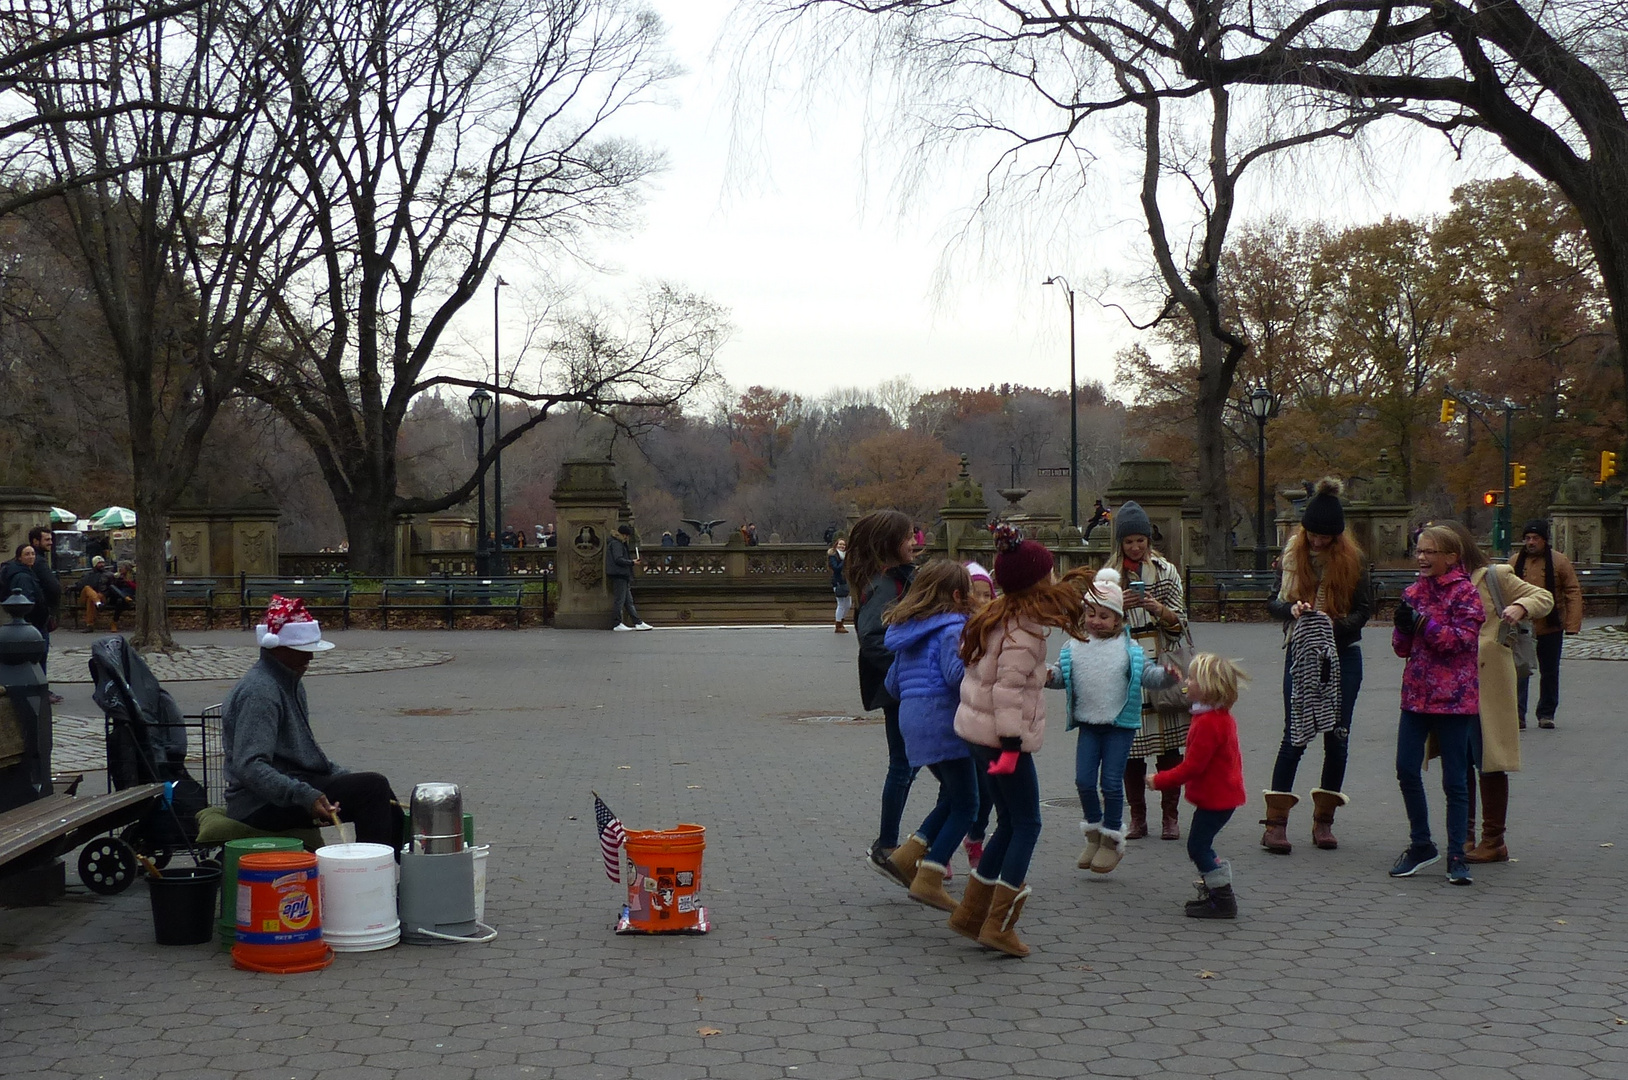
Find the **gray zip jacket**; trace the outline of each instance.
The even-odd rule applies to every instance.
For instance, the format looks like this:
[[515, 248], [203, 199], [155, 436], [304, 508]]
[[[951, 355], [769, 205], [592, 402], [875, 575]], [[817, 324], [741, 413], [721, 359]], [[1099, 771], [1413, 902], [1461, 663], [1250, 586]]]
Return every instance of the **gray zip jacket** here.
[[334, 764], [320, 749], [311, 730], [305, 690], [296, 674], [262, 649], [259, 661], [236, 684], [223, 702], [223, 728], [226, 811], [231, 818], [241, 821], [266, 806], [309, 807], [322, 793], [311, 783], [350, 771]]

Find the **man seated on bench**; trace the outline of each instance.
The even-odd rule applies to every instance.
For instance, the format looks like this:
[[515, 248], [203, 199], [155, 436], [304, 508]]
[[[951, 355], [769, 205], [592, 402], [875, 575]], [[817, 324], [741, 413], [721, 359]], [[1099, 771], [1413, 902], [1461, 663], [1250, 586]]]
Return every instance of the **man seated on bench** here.
[[386, 844], [399, 855], [403, 817], [387, 778], [376, 772], [352, 772], [333, 763], [319, 747], [311, 729], [306, 693], [301, 680], [314, 654], [334, 648], [300, 598], [273, 596], [261, 623], [255, 627], [261, 657], [228, 694], [222, 706], [226, 812], [233, 819], [258, 829], [270, 831], [330, 823], [331, 815], [355, 824], [357, 842]]

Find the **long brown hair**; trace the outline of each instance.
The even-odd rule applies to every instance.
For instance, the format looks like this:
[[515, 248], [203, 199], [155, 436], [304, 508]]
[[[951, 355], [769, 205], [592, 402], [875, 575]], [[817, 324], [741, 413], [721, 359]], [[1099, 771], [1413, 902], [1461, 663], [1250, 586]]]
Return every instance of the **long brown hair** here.
[[893, 625], [946, 613], [971, 614], [973, 606], [971, 599], [971, 577], [965, 568], [957, 562], [946, 560], [934, 560], [919, 569], [909, 589], [901, 599], [883, 614], [883, 624]]
[[[1321, 583], [1324, 588], [1324, 611], [1335, 619], [1349, 615], [1364, 569], [1364, 555], [1360, 547], [1345, 531], [1336, 535], [1328, 549], [1320, 554], [1323, 570]], [[1312, 563], [1313, 553], [1306, 539], [1306, 529], [1300, 525], [1292, 534], [1285, 547], [1282, 558], [1284, 566], [1294, 571], [1295, 595], [1287, 597], [1288, 601], [1314, 604], [1319, 585]]]
[[914, 526], [910, 517], [896, 510], [886, 509], [867, 514], [857, 520], [849, 533], [849, 546], [843, 573], [857, 597], [865, 592], [876, 577], [890, 567], [898, 565], [898, 552], [905, 540], [913, 536]]
[[1068, 631], [1080, 623], [1083, 613], [1083, 600], [1075, 585], [1044, 580], [1022, 591], [1004, 593], [971, 617], [963, 631], [960, 653], [965, 664], [974, 664], [986, 654], [989, 636], [997, 632], [1004, 632], [1009, 623], [1026, 622], [1055, 627]]
[[1458, 539], [1460, 547], [1459, 553], [1460, 563], [1468, 574], [1473, 575], [1476, 571], [1489, 565], [1489, 559], [1481, 550], [1475, 538], [1468, 528], [1456, 519], [1432, 524], [1436, 527], [1444, 527], [1452, 531]]

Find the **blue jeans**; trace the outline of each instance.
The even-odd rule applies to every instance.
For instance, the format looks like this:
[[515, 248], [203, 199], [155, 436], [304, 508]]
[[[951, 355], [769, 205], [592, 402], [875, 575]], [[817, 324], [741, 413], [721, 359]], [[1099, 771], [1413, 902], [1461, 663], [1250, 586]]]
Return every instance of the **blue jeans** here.
[[899, 706], [896, 701], [883, 706], [888, 754], [888, 767], [882, 791], [880, 830], [876, 843], [880, 848], [891, 849], [898, 845], [900, 823], [917, 770], [910, 766], [899, 722]]
[[[1079, 727], [1076, 754], [1076, 782], [1085, 821], [1118, 832], [1123, 828], [1124, 777], [1129, 751], [1138, 730], [1111, 725], [1083, 725]], [[1097, 796], [1100, 785], [1101, 803]]]
[[1213, 848], [1214, 840], [1233, 815], [1235, 810], [1209, 810], [1195, 808], [1188, 833], [1187, 848], [1188, 854], [1200, 873], [1208, 873], [1218, 868], [1219, 860]]
[[977, 774], [979, 789], [979, 808], [967, 831], [967, 838], [980, 843], [984, 842], [994, 801], [993, 792], [986, 772], [981, 768], [974, 768]]
[[[1032, 754], [1021, 753], [1014, 774], [1002, 776], [988, 775], [997, 821], [995, 830], [986, 843], [983, 856], [976, 870], [984, 880], [996, 880], [1016, 890], [1025, 883], [1030, 863], [1041, 829], [1038, 781]], [[987, 774], [987, 767], [1001, 754], [998, 749], [976, 746], [974, 750], [978, 760], [978, 767]]]
[[[1360, 644], [1354, 643], [1339, 650], [1341, 706], [1340, 719], [1337, 728], [1323, 735], [1324, 753], [1320, 787], [1325, 790], [1338, 792], [1342, 790], [1348, 760], [1349, 732], [1363, 675], [1363, 662]], [[1293, 746], [1289, 734], [1289, 715], [1293, 661], [1292, 652], [1285, 657], [1283, 680], [1284, 719], [1284, 735], [1272, 774], [1272, 791], [1292, 792], [1298, 767], [1306, 748]]]
[[[1538, 662], [1539, 691], [1536, 713], [1538, 719], [1554, 719], [1558, 707], [1559, 695], [1559, 675], [1564, 633], [1557, 632], [1537, 636], [1534, 641]], [[1530, 677], [1518, 680], [1518, 715], [1524, 721], [1528, 715]]]
[[1446, 804], [1447, 842], [1449, 855], [1461, 853], [1466, 838], [1468, 807], [1467, 769], [1472, 726], [1479, 724], [1477, 715], [1426, 714], [1403, 710], [1400, 716], [1396, 754], [1396, 774], [1410, 825], [1410, 844], [1416, 848], [1433, 848], [1428, 808], [1422, 774], [1427, 735], [1435, 734], [1439, 745], [1441, 778]]
[[942, 865], [947, 865], [979, 811], [979, 795], [978, 768], [971, 756], [937, 763], [927, 766], [940, 783], [938, 802], [917, 831], [917, 835], [928, 845], [927, 860]]

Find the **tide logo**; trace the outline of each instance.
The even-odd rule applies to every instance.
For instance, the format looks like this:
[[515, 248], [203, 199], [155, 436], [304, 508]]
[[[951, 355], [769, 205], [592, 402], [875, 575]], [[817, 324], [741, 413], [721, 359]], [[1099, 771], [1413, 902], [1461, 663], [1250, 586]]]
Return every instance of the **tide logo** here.
[[303, 890], [296, 890], [285, 894], [280, 898], [279, 909], [279, 916], [283, 926], [295, 930], [302, 930], [312, 922], [314, 907], [311, 896]]

